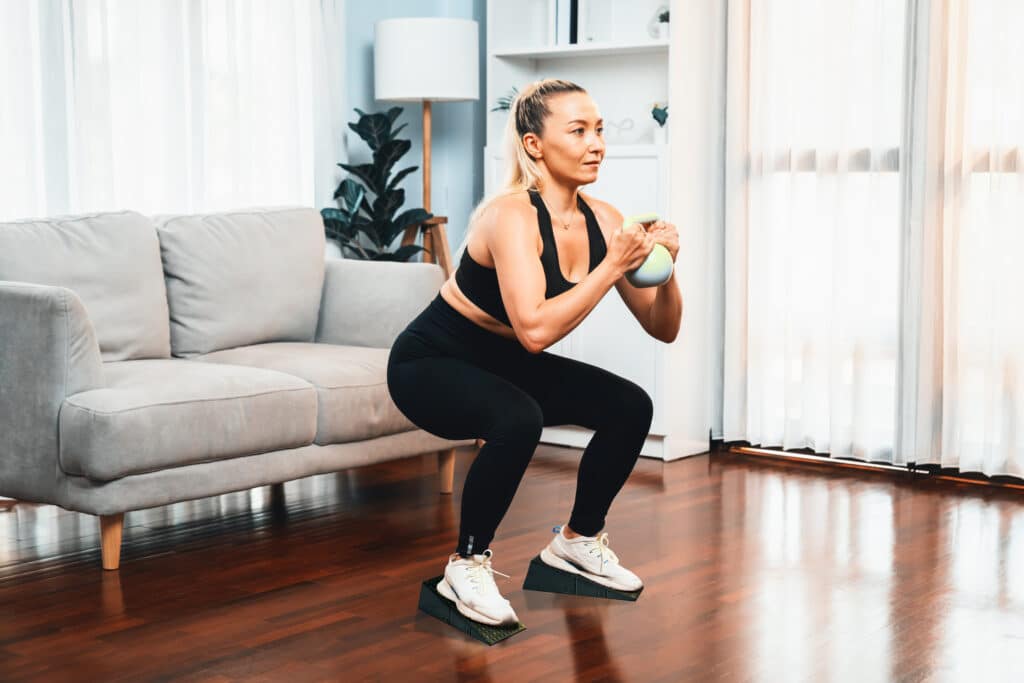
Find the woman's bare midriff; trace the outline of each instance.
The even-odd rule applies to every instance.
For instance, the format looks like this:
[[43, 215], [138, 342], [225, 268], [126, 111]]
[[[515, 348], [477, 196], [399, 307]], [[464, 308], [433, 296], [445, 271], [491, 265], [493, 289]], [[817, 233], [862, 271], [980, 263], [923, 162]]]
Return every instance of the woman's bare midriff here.
[[483, 328], [507, 338], [516, 338], [514, 330], [509, 326], [499, 321], [478, 307], [467, 298], [459, 288], [453, 275], [445, 282], [440, 291], [441, 296], [445, 301], [468, 319]]

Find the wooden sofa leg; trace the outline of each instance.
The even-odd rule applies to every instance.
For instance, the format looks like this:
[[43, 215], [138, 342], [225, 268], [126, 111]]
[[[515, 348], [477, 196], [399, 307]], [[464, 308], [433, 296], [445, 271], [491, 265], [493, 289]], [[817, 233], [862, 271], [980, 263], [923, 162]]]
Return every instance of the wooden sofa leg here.
[[440, 492], [443, 494], [451, 494], [453, 490], [454, 469], [455, 459], [455, 448], [438, 451], [438, 467], [440, 482]]
[[115, 570], [119, 569], [124, 513], [117, 514], [100, 516], [102, 544], [102, 565], [105, 570]]

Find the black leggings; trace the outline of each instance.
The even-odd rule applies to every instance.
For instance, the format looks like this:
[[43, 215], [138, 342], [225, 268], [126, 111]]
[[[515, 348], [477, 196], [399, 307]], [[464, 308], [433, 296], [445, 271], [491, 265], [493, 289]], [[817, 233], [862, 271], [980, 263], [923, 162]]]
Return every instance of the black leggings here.
[[389, 391], [399, 410], [415, 425], [435, 435], [454, 440], [481, 438], [486, 441], [468, 471], [462, 494], [459, 542], [456, 551], [464, 557], [487, 549], [512, 500], [545, 426], [572, 424], [595, 430], [580, 462], [574, 504], [568, 524], [575, 533], [595, 536], [604, 526], [609, 507], [631, 473], [650, 427], [654, 407], [648, 393], [636, 384], [601, 368], [550, 353], [530, 354], [516, 341], [483, 329], [450, 306], [440, 295], [397, 337], [390, 354], [387, 375]]

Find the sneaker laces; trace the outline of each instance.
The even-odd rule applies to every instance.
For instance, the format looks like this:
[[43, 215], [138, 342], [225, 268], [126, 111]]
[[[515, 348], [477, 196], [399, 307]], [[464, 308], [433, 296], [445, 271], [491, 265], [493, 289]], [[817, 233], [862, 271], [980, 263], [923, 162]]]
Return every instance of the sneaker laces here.
[[591, 555], [597, 555], [600, 557], [602, 570], [606, 562], [610, 560], [614, 562], [618, 562], [618, 556], [609, 548], [608, 533], [603, 531], [596, 539], [592, 540], [584, 541], [584, 545], [588, 546], [588, 550]]
[[498, 574], [507, 578], [512, 578], [508, 575], [493, 569], [491, 562], [492, 553], [489, 548], [482, 554], [483, 559], [477, 561], [476, 557], [466, 558], [471, 560], [471, 564], [467, 567], [466, 572], [470, 582], [479, 587], [482, 583], [488, 586], [493, 586], [496, 593], [497, 588], [493, 578], [493, 574]]

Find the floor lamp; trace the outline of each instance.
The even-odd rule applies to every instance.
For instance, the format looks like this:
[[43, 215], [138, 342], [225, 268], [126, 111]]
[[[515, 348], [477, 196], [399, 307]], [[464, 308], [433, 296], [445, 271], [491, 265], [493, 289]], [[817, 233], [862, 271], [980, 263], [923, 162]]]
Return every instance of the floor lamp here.
[[[431, 213], [431, 103], [436, 102], [479, 100], [478, 25], [474, 20], [446, 18], [400, 18], [379, 21], [375, 26], [374, 58], [375, 62], [375, 99], [380, 101], [423, 102], [423, 208]], [[424, 261], [438, 263], [448, 277], [451, 272], [450, 256], [445, 229], [446, 217], [436, 216], [422, 225], [408, 228], [402, 240], [403, 245], [414, 243], [417, 232], [423, 233]]]

